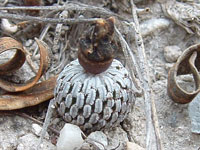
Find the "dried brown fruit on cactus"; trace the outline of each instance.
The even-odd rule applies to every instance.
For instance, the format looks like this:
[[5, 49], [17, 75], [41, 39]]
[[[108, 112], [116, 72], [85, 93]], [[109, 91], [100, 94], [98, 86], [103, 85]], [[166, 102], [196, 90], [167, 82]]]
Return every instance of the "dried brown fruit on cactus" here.
[[88, 33], [84, 37], [80, 39], [79, 45], [78, 58], [79, 62], [87, 72], [88, 72], [96, 74], [100, 73], [106, 70], [111, 64], [114, 57], [114, 50], [112, 46], [113, 35], [114, 31], [114, 19], [115, 18], [111, 17], [107, 19], [100, 19], [96, 22], [94, 27], [92, 27]]

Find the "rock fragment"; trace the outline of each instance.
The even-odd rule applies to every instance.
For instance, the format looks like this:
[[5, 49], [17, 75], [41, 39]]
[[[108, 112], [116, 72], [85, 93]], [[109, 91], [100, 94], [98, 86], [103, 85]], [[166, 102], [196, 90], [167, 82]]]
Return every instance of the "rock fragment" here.
[[167, 62], [171, 63], [176, 62], [178, 58], [181, 54], [182, 53], [180, 47], [176, 46], [177, 45], [173, 45], [171, 46], [166, 46], [164, 49], [164, 56]]

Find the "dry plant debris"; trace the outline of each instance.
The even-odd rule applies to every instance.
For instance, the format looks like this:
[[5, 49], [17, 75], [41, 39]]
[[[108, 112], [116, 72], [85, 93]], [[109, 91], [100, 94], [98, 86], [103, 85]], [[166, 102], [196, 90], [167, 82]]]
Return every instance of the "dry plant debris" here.
[[[10, 93], [6, 93], [0, 96], [0, 110], [10, 110], [22, 108], [30, 106], [36, 105], [53, 97], [53, 89], [55, 85], [55, 81], [56, 77], [50, 79], [44, 82], [42, 82], [38, 84], [36, 84], [44, 73], [47, 71], [49, 62], [48, 52], [47, 48], [44, 43], [36, 39], [36, 41], [39, 47], [40, 53], [40, 66], [37, 75], [32, 79], [28, 81], [24, 84], [17, 84], [12, 82], [6, 81], [7, 80], [1, 78], [0, 81], [0, 87]], [[15, 53], [14, 57], [7, 62], [3, 64], [0, 65], [0, 72], [1, 77], [13, 72], [20, 68], [24, 63], [26, 59], [26, 53], [21, 43], [20, 43], [14, 39], [9, 37], [4, 37], [0, 39], [0, 53], [2, 53], [6, 51], [16, 49], [16, 53]], [[16, 92], [20, 92], [21, 93], [16, 93]]]
[[162, 4], [163, 10], [167, 16], [173, 20], [179, 25], [185, 29], [189, 34], [196, 34], [200, 36], [200, 4], [194, 3], [195, 2], [186, 3], [178, 2], [175, 0], [168, 0], [170, 1], [166, 1], [166, 3]]
[[[174, 66], [170, 69], [168, 77], [168, 92], [170, 96], [175, 102], [184, 104], [187, 103], [191, 102], [195, 96], [199, 93], [200, 89], [200, 77], [199, 73], [200, 65], [200, 54], [199, 56], [200, 48], [200, 44], [196, 44], [186, 49], [183, 53], [178, 59]], [[180, 75], [184, 75], [187, 74], [192, 74], [193, 76], [196, 87], [196, 89], [195, 90], [191, 92], [187, 91], [180, 86], [177, 82], [177, 76]]]

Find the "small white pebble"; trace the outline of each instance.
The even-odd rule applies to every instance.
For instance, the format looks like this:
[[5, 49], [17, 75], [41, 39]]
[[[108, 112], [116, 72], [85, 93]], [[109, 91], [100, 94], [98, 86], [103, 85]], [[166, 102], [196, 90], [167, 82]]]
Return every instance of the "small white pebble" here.
[[30, 39], [28, 40], [24, 43], [25, 48], [26, 47], [28, 47], [32, 45], [34, 41], [32, 39]]
[[[96, 132], [92, 132], [88, 137], [88, 139], [92, 141], [93, 140], [98, 141], [99, 143], [95, 142], [95, 143], [99, 148], [100, 149], [104, 149], [104, 148], [102, 145], [106, 146], [105, 147], [108, 146], [108, 140], [106, 135], [101, 131], [94, 131]], [[100, 142], [101, 144], [99, 144]]]
[[171, 63], [176, 62], [178, 58], [181, 54], [182, 53], [180, 47], [179, 47], [175, 45], [171, 46], [166, 46], [164, 49], [164, 56], [167, 62]]
[[81, 130], [78, 126], [67, 123], [66, 123], [62, 130], [61, 129], [60, 135], [57, 142], [57, 150], [73, 150], [76, 148], [82, 147], [81, 146], [84, 141], [81, 135], [82, 131]]
[[24, 150], [25, 148], [25, 146], [21, 143], [17, 146], [17, 150]]
[[2, 19], [1, 22], [1, 29], [6, 32], [11, 33], [13, 33], [17, 32], [18, 28], [18, 26], [11, 23], [10, 23], [8, 19]]
[[[32, 124], [32, 131], [35, 135], [40, 136], [42, 131], [42, 127], [37, 124]], [[49, 136], [47, 132], [46, 131], [45, 138], [48, 139], [49, 139]]]

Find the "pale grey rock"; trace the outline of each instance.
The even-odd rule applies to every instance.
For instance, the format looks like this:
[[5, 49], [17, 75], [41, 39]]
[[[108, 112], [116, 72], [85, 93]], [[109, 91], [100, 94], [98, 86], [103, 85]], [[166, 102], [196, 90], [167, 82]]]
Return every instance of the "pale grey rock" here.
[[154, 18], [152, 19], [150, 19], [142, 22], [140, 26], [141, 33], [142, 37], [145, 37], [154, 33], [157, 31], [162, 30], [168, 28], [170, 24], [170, 20], [162, 18], [158, 18], [160, 19], [156, 18], [156, 19]]
[[24, 46], [28, 47], [32, 45], [34, 41], [35, 40], [30, 39], [28, 40], [24, 43]]
[[118, 127], [114, 128], [112, 128], [106, 129], [104, 130], [104, 134], [107, 136], [108, 140], [108, 146], [105, 148], [110, 149], [121, 150], [125, 150], [126, 144], [126, 142], [130, 141], [129, 140], [127, 134], [122, 128]]
[[[100, 148], [98, 149], [105, 149], [103, 148], [109, 146], [108, 145], [108, 140], [106, 135], [101, 131], [96, 131], [94, 132], [93, 132], [89, 135], [87, 139], [91, 141], [98, 141], [94, 143], [96, 144], [95, 145], [98, 147]], [[103, 146], [104, 144], [104, 147]]]
[[189, 105], [189, 115], [191, 122], [191, 131], [194, 133], [200, 134], [200, 94], [197, 94], [197, 95]]
[[39, 136], [40, 133], [42, 129], [42, 127], [41, 127], [37, 124], [32, 124], [32, 131], [35, 135]]
[[60, 135], [57, 142], [57, 150], [74, 150], [76, 148], [82, 147], [81, 146], [83, 142], [82, 133], [82, 132], [78, 126], [72, 124], [66, 123], [62, 130], [61, 129]]
[[[42, 127], [40, 125], [36, 124], [32, 124], [32, 131], [36, 136], [40, 136], [42, 131]], [[46, 131], [45, 138], [48, 139], [49, 139], [49, 135]]]
[[175, 45], [171, 46], [166, 46], [164, 49], [164, 56], [167, 62], [172, 63], [172, 62], [176, 62], [178, 58], [181, 54], [182, 53], [180, 47], [179, 47]]

